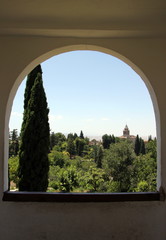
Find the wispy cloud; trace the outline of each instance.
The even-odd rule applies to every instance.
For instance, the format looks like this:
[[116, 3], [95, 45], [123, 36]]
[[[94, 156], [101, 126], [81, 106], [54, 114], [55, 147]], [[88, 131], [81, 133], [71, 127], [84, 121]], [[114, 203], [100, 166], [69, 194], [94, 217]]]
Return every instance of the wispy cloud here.
[[84, 120], [87, 122], [93, 122], [95, 120], [92, 118], [88, 118]]
[[102, 117], [101, 120], [104, 121], [108, 121], [109, 119], [110, 118]]

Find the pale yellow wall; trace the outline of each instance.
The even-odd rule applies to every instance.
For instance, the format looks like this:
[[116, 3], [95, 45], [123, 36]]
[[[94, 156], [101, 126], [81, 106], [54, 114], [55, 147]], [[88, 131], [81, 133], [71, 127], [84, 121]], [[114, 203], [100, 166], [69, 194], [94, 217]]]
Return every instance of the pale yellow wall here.
[[[156, 113], [158, 140], [159, 140], [158, 187], [161, 185], [166, 189], [166, 111], [165, 103], [166, 97], [166, 39], [147, 39], [143, 38], [107, 39], [68, 38], [24, 37], [9, 37], [0, 37], [0, 94], [1, 98], [0, 103], [0, 199], [2, 198], [3, 191], [7, 186], [7, 160], [6, 151], [4, 151], [4, 138], [8, 139], [7, 132], [11, 103], [15, 93], [19, 84], [30, 70], [39, 63], [56, 54], [67, 51], [79, 49], [98, 50], [118, 56], [133, 67], [143, 78], [150, 91], [155, 109]], [[21, 203], [3, 202], [0, 200], [0, 221], [1, 240], [28, 240], [33, 239], [37, 240], [44, 239], [52, 240], [85, 239], [95, 239], [134, 240], [138, 239], [145, 240], [166, 240], [166, 206], [165, 202], [139, 202], [117, 203]], [[160, 154], [160, 139], [161, 141], [161, 157]], [[160, 171], [160, 159], [161, 161], [161, 174]]]

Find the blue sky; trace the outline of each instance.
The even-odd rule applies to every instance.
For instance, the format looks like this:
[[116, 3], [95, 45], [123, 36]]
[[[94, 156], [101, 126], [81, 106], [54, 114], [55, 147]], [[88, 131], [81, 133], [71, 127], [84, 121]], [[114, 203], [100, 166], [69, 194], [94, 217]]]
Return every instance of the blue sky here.
[[[74, 51], [55, 56], [46, 61], [41, 64], [43, 72], [43, 82], [47, 97], [48, 105], [50, 110], [49, 117], [51, 131], [65, 133], [76, 132], [78, 135], [82, 129], [85, 136], [101, 136], [106, 133], [121, 136], [126, 123], [130, 130], [130, 134], [134, 135], [138, 134], [145, 138], [151, 135], [156, 137], [156, 130], [154, 112], [151, 99], [148, 91], [142, 79], [126, 64], [120, 60], [110, 55], [94, 51]], [[26, 78], [24, 80], [18, 90], [14, 100], [12, 110], [9, 126], [10, 130], [17, 129], [20, 131], [22, 121], [23, 105], [23, 98]]]

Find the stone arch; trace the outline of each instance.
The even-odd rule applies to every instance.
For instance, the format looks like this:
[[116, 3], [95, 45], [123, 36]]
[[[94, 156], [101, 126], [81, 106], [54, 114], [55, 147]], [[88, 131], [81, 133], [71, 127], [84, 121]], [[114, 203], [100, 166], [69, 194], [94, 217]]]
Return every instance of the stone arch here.
[[63, 47], [57, 48], [47, 52], [38, 57], [26, 66], [17, 78], [10, 92], [10, 93], [7, 104], [5, 118], [5, 147], [4, 156], [5, 160], [4, 165], [4, 190], [7, 190], [8, 186], [8, 176], [7, 178], [8, 172], [8, 166], [7, 162], [8, 156], [8, 127], [9, 121], [12, 105], [13, 100], [16, 94], [18, 88], [20, 84], [30, 71], [37, 65], [56, 55], [72, 51], [83, 50], [96, 51], [108, 54], [113, 56], [121, 60], [131, 67], [141, 78], [144, 82], [149, 92], [153, 105], [155, 116], [156, 123], [157, 137], [157, 151], [158, 157], [157, 155], [158, 160], [157, 173], [157, 187], [158, 191], [161, 185], [161, 167], [160, 160], [161, 156], [160, 155], [161, 150], [160, 144], [161, 146], [160, 127], [160, 114], [156, 96], [153, 88], [150, 82], [146, 76], [141, 69], [137, 66], [129, 59], [123, 55], [116, 51], [96, 45], [77, 44], [75, 45], [70, 45]]

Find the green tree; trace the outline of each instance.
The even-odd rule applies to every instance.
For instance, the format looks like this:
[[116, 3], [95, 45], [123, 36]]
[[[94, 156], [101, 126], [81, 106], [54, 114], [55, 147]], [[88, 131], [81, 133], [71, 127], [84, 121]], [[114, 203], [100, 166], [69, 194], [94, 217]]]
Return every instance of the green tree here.
[[134, 150], [136, 155], [138, 156], [140, 153], [140, 139], [138, 135], [137, 134], [135, 141], [135, 145]]
[[152, 140], [152, 136], [150, 135], [148, 138], [148, 142], [150, 142]]
[[145, 148], [145, 144], [143, 139], [137, 135], [136, 138], [134, 148], [135, 153], [137, 156], [141, 154], [145, 154], [146, 153]]
[[145, 152], [145, 144], [143, 139], [141, 137], [140, 139], [140, 154], [143, 154], [144, 156]]
[[59, 186], [59, 173], [61, 168], [58, 166], [50, 165], [49, 172], [49, 187], [54, 188], [52, 189], [58, 190]]
[[63, 192], [69, 192], [73, 190], [78, 184], [78, 180], [76, 168], [71, 166], [66, 169], [62, 168], [61, 170], [60, 168], [59, 177], [59, 190]]
[[9, 139], [9, 157], [13, 156], [17, 156], [18, 155], [19, 147], [19, 140], [18, 136], [17, 129], [12, 129], [14, 130], [10, 132]]
[[133, 149], [133, 144], [127, 141], [122, 141], [122, 142], [111, 144], [110, 148], [107, 150], [105, 150], [105, 153], [103, 159], [103, 168], [109, 173], [110, 170], [111, 176], [113, 181], [115, 181], [119, 183], [120, 188], [119, 188], [121, 192], [126, 192], [130, 190], [132, 168], [132, 164], [135, 157], [135, 156]]
[[98, 147], [97, 155], [97, 159], [96, 163], [98, 168], [102, 168], [102, 161], [103, 155], [103, 151], [101, 146]]
[[84, 135], [82, 131], [82, 129], [80, 133], [80, 138], [83, 139], [84, 139]]
[[61, 151], [63, 147], [62, 148], [62, 144], [66, 141], [66, 139], [65, 135], [59, 132], [57, 133], [52, 132], [50, 135], [50, 149], [52, 150], [54, 146], [57, 146], [57, 150], [58, 148], [60, 152]]
[[84, 139], [80, 138], [76, 138], [75, 142], [77, 155], [80, 156], [82, 156], [84, 149], [85, 143]]
[[56, 139], [55, 134], [53, 131], [50, 135], [50, 150], [54, 149], [53, 148], [56, 144]]
[[59, 132], [58, 132], [56, 133], [55, 134], [55, 145], [61, 145], [64, 141], [65, 143], [66, 139], [65, 135]]
[[74, 134], [73, 138], [74, 136], [74, 141], [78, 136], [75, 132]]
[[[53, 157], [51, 160], [51, 157], [49, 157], [50, 161], [50, 165], [59, 166], [61, 168], [62, 168], [66, 165], [68, 165], [69, 158], [70, 157], [62, 152], [54, 151], [53, 153]], [[50, 153], [49, 156], [51, 155]]]
[[67, 136], [67, 140], [71, 139], [74, 140], [75, 138], [73, 134], [74, 133], [69, 133]]
[[9, 168], [9, 177], [10, 181], [13, 181], [16, 185], [17, 187], [18, 185], [18, 180], [19, 182], [18, 175], [18, 165], [19, 161], [18, 156], [14, 156], [10, 157], [8, 162]]
[[116, 141], [116, 139], [114, 135], [112, 135], [111, 138], [112, 139], [112, 143], [115, 143]]
[[[48, 179], [49, 163], [48, 159], [49, 145], [49, 134], [48, 111], [46, 96], [44, 91], [42, 77], [41, 72], [41, 68], [42, 67], [38, 66], [28, 75], [25, 93], [24, 108], [24, 114], [21, 132], [21, 140], [19, 156], [19, 191], [46, 191], [48, 184]], [[37, 72], [39, 68], [39, 72]]]
[[36, 78], [39, 72], [41, 75], [42, 73], [41, 65], [36, 66], [28, 75], [27, 78], [25, 91], [24, 96], [24, 116], [22, 117], [26, 118], [25, 112], [28, 107], [28, 104], [31, 97], [31, 92], [32, 88], [34, 85]]
[[96, 164], [97, 168], [102, 168], [102, 162], [103, 154], [103, 150], [101, 146], [95, 145], [93, 146], [94, 152], [94, 160]]
[[103, 147], [104, 149], [108, 149], [110, 147], [111, 141], [112, 139], [110, 138], [112, 137], [106, 134], [102, 136], [102, 141]]
[[148, 183], [145, 181], [140, 181], [137, 185], [136, 192], [148, 192], [149, 188]]
[[146, 150], [146, 153], [149, 153], [150, 155], [153, 159], [157, 159], [157, 142], [156, 138], [153, 140], [148, 141], [148, 143], [146, 143], [146, 148], [145, 146]]
[[100, 192], [103, 184], [105, 181], [105, 176], [106, 178], [105, 174], [106, 175], [103, 169], [97, 168], [90, 166], [90, 167], [79, 179], [80, 185], [82, 185], [87, 191], [94, 192]]
[[70, 158], [72, 158], [73, 154], [74, 156], [76, 151], [74, 141], [72, 138], [69, 138], [67, 142], [67, 149], [66, 149], [70, 156]]
[[149, 152], [148, 154], [142, 155], [137, 156], [133, 162], [132, 174], [131, 189], [133, 191], [156, 191], [156, 186], [157, 168], [157, 164], [156, 159], [155, 159], [151, 157], [151, 153]]

